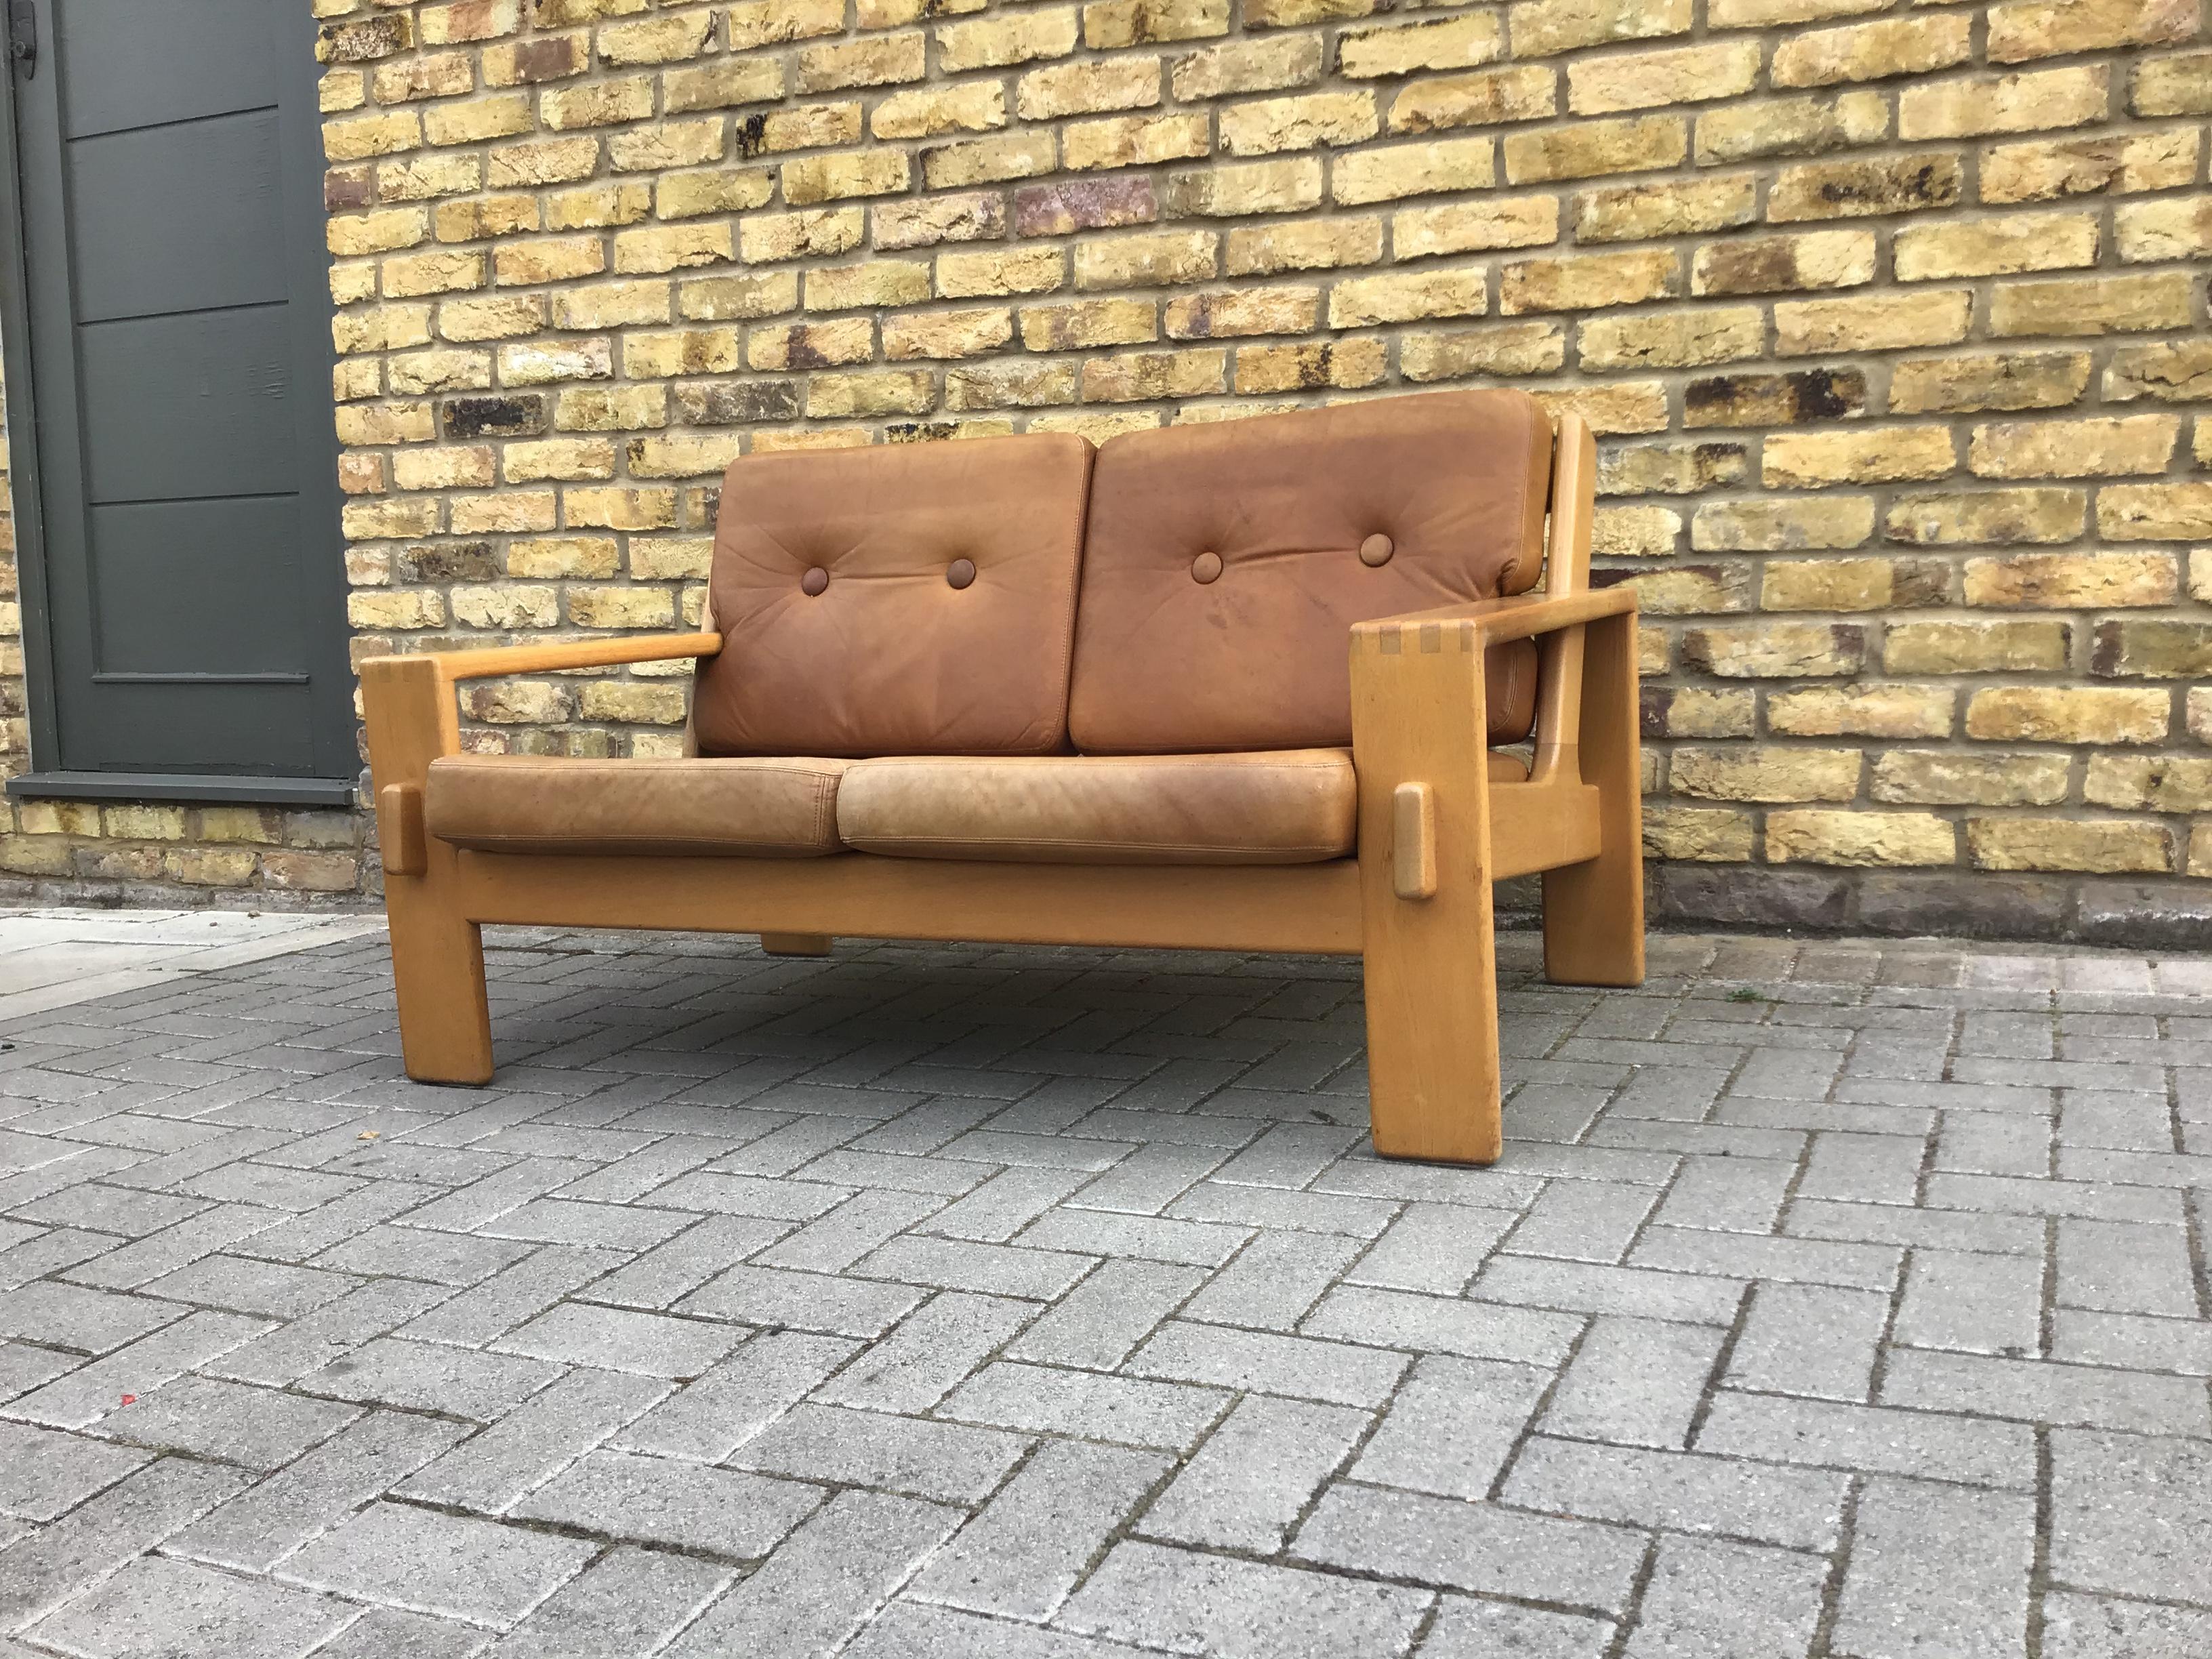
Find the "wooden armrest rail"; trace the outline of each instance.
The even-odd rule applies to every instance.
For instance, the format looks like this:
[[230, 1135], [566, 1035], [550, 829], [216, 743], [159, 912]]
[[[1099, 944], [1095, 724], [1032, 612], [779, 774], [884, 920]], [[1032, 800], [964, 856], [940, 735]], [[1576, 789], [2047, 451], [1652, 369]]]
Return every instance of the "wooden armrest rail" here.
[[[1382, 655], [1397, 654], [1404, 649], [1404, 633], [1413, 629], [1422, 641], [1415, 649], [1439, 649], [1443, 629], [1455, 627], [1468, 630], [1470, 645], [1476, 637], [1486, 646], [1547, 634], [1607, 617], [1636, 611], [1637, 602], [1633, 588], [1626, 586], [1553, 596], [1541, 594], [1480, 600], [1357, 623], [1352, 632], [1362, 641], [1373, 641]], [[1428, 646], [1425, 637], [1434, 628], [1438, 645]]]
[[605, 637], [483, 648], [458, 652], [420, 653], [420, 659], [432, 661], [440, 678], [447, 682], [717, 654], [722, 647], [722, 635], [714, 632]]

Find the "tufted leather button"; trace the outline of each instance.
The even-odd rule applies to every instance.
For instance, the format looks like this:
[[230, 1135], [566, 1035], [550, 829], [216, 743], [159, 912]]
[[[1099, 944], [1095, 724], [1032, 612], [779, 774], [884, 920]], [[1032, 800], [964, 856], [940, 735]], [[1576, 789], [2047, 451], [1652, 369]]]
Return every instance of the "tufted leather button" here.
[[1366, 537], [1358, 548], [1358, 556], [1363, 564], [1371, 568], [1378, 568], [1389, 562], [1395, 550], [1394, 542], [1388, 535], [1378, 533]]
[[801, 590], [809, 596], [817, 596], [824, 592], [829, 583], [828, 571], [818, 566], [808, 568], [800, 578]]
[[946, 580], [950, 586], [957, 590], [964, 589], [974, 581], [976, 573], [973, 562], [964, 557], [953, 562], [947, 568]]
[[1191, 568], [1193, 580], [1201, 584], [1210, 584], [1218, 579], [1223, 569], [1222, 560], [1217, 553], [1208, 551], [1199, 554], [1194, 560]]

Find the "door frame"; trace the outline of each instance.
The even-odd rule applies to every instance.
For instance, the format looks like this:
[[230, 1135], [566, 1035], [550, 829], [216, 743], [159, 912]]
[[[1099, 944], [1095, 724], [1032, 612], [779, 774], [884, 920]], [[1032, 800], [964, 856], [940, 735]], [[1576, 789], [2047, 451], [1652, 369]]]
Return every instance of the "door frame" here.
[[[69, 771], [40, 767], [40, 758], [58, 753], [59, 720], [47, 582], [47, 558], [32, 351], [27, 245], [23, 210], [15, 65], [0, 51], [0, 363], [4, 363], [5, 421], [32, 770], [5, 781], [5, 795], [11, 799], [117, 799], [257, 803], [301, 807], [355, 805], [358, 773], [344, 778], [278, 777], [112, 771]], [[56, 25], [50, 3], [41, 6], [39, 70], [58, 76]], [[343, 574], [330, 585], [337, 596], [338, 663], [345, 664], [344, 647], [350, 639], [344, 608]], [[343, 535], [334, 538], [333, 550], [343, 561]], [[326, 378], [319, 389], [326, 403], [332, 391]], [[330, 458], [335, 477], [337, 447]]]

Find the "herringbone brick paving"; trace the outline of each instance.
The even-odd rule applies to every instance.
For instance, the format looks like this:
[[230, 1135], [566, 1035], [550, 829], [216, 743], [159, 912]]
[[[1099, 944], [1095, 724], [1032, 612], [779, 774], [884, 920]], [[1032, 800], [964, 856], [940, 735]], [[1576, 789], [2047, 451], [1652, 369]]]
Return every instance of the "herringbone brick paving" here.
[[859, 1659], [1109, 1659], [1112, 1656], [1768, 1659], [2199, 1659], [2212, 1650], [2212, 1354], [2204, 1243], [2212, 1177], [2212, 963], [1725, 939], [1655, 939], [1653, 980], [1638, 994], [1546, 987], [1523, 938], [1507, 942], [1508, 1153], [1486, 1171], [1377, 1162], [1366, 1148], [1357, 966], [1304, 960], [847, 945], [830, 961], [771, 960], [731, 939], [506, 933], [490, 953], [501, 1073], [477, 1092], [411, 1085], [399, 1073], [387, 955], [374, 936], [13, 1020], [0, 1084], [0, 1654], [414, 1659], [845, 1655]]

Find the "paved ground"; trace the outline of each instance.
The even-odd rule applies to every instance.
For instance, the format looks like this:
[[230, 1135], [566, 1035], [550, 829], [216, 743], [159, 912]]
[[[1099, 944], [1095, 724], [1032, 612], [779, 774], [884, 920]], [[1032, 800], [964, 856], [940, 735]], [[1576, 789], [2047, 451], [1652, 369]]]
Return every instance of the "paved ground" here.
[[1378, 1163], [1364, 1150], [1357, 975], [1347, 964], [1058, 951], [845, 947], [830, 963], [767, 960], [733, 941], [507, 935], [493, 958], [503, 1072], [491, 1091], [433, 1091], [399, 1077], [386, 953], [374, 934], [0, 1021], [0, 1653], [208, 1659], [854, 1656], [854, 1659], [1101, 1659], [1143, 1653], [1359, 1659], [2197, 1659], [2212, 1651], [2212, 1347], [2203, 1247], [2212, 1170], [2212, 963], [1715, 939], [1660, 939], [1643, 994], [1561, 991], [1509, 973], [1510, 1150], [1486, 1172]]

